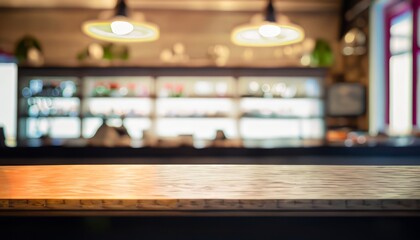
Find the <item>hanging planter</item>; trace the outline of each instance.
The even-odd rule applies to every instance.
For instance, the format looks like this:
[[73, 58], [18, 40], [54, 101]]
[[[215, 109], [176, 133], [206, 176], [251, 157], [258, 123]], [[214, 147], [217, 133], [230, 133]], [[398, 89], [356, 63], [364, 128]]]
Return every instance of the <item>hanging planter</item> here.
[[15, 49], [15, 56], [19, 64], [38, 66], [43, 65], [44, 61], [44, 56], [43, 56], [41, 44], [39, 42], [35, 37], [31, 36], [27, 35], [29, 36], [25, 36], [17, 42]]
[[91, 43], [90, 45], [77, 55], [79, 61], [92, 61], [97, 63], [106, 61], [107, 62], [111, 62], [115, 60], [129, 60], [129, 50], [127, 46], [123, 45], [118, 45], [110, 43], [102, 44], [95, 43]]
[[325, 40], [321, 39], [317, 39], [315, 45], [314, 49], [311, 54], [311, 65], [317, 67], [328, 67], [332, 66], [333, 62], [333, 52], [331, 48], [329, 43]]

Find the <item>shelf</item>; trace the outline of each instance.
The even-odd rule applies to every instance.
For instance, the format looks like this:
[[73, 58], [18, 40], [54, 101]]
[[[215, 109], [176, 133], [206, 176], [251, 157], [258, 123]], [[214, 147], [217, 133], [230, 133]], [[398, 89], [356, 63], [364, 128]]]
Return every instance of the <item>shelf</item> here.
[[125, 99], [151, 99], [155, 97], [153, 96], [123, 96], [119, 97], [105, 96], [100, 97], [98, 96], [88, 96], [84, 98], [87, 99], [114, 99], [118, 100]]
[[58, 115], [42, 116], [35, 116], [23, 115], [18, 116], [21, 118], [36, 118], [34, 119], [39, 118], [79, 118], [82, 116], [76, 115], [77, 116], [62, 115]]
[[125, 116], [115, 115], [110, 115], [106, 116], [102, 115], [97, 115], [87, 114], [80, 117], [85, 118], [107, 118], [105, 119], [114, 118], [145, 118], [150, 118], [150, 116], [140, 115], [129, 115]]
[[232, 116], [160, 116], [156, 118], [165, 119], [224, 119], [229, 118], [227, 119], [234, 118], [233, 116]]
[[322, 100], [323, 98], [322, 96], [318, 97], [293, 97], [289, 98], [281, 97], [271, 97], [253, 96], [244, 96], [246, 95], [239, 97], [242, 99], [258, 99], [275, 100], [283, 100], [304, 99], [308, 99]]
[[85, 115], [79, 116], [81, 115], [73, 116], [64, 115], [44, 116], [35, 116], [21, 115], [18, 117], [23, 118], [35, 118], [33, 119], [40, 118], [104, 118], [108, 119], [113, 118], [150, 118], [150, 116], [116, 116], [118, 115], [112, 116], [94, 115]]
[[81, 96], [77, 95], [75, 96], [70, 97], [58, 96], [33, 96], [26, 98], [22, 96], [21, 95], [21, 99], [32, 99], [36, 98], [45, 99], [78, 99], [82, 98]]
[[159, 99], [232, 99], [236, 97], [231, 96], [182, 96], [180, 97], [156, 97]]
[[280, 119], [278, 120], [285, 119], [292, 119], [290, 120], [297, 119], [295, 120], [304, 119], [321, 119], [324, 117], [322, 116], [300, 116], [302, 117], [296, 116], [278, 116], [274, 117], [258, 116], [242, 116], [239, 118], [244, 119], [270, 119], [275, 120]]
[[[102, 122], [123, 122], [128, 131], [139, 138], [144, 130], [153, 136], [175, 136], [186, 133], [205, 138], [213, 138], [217, 130], [222, 129], [229, 136], [237, 137], [244, 133], [244, 137], [259, 136], [263, 137], [290, 135], [293, 139], [323, 134], [324, 116], [317, 116], [323, 114], [325, 98], [321, 81], [314, 81], [318, 90], [299, 87], [295, 97], [285, 98], [277, 94], [271, 98], [260, 95], [248, 95], [247, 86], [249, 78], [276, 83], [278, 76], [281, 81], [285, 80], [287, 84], [303, 84], [307, 77], [324, 77], [324, 71], [309, 69], [287, 69], [285, 73], [283, 69], [197, 68], [177, 68], [162, 68], [73, 68], [41, 69], [29, 68], [19, 75], [20, 79], [30, 76], [45, 76], [75, 75], [77, 80], [77, 90], [72, 97], [34, 96], [29, 98], [20, 98], [19, 117], [25, 121], [18, 122], [22, 132], [19, 140], [24, 140], [26, 136], [38, 136], [28, 131], [39, 125], [44, 130], [49, 122], [54, 123], [56, 132], [70, 134], [80, 130], [82, 136], [91, 135]], [[110, 93], [109, 91], [94, 92], [96, 79], [106, 84], [120, 81], [122, 86], [135, 83], [137, 87], [121, 93], [129, 93], [123, 97], [118, 91], [102, 96], [95, 93]], [[55, 113], [64, 115], [29, 116], [29, 113], [37, 113], [36, 109], [30, 109], [30, 98], [33, 103], [39, 102], [38, 109], [44, 109], [43, 101], [54, 103], [53, 107], [57, 109], [66, 109], [69, 111], [55, 111]], [[174, 96], [177, 92], [176, 88], [167, 88], [165, 82], [183, 85], [182, 96]], [[204, 81], [208, 85], [198, 86], [196, 81]], [[75, 113], [76, 108], [79, 114], [72, 116], [63, 114]], [[299, 76], [298, 82], [291, 79]], [[221, 87], [215, 88], [220, 81]], [[147, 77], [144, 81], [138, 77]]]

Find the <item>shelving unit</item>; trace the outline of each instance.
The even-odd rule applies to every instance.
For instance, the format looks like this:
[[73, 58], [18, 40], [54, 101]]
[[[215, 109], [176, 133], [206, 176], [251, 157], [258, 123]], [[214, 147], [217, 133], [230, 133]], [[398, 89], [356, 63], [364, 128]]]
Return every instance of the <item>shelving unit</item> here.
[[[300, 68], [273, 69], [191, 68], [19, 68], [18, 142], [22, 146], [37, 146], [42, 145], [41, 137], [47, 135], [55, 140], [56, 145], [78, 140], [82, 142], [93, 136], [103, 121], [115, 126], [124, 125], [134, 142], [139, 142], [145, 133], [153, 135], [157, 139], [173, 138], [180, 136], [191, 136], [194, 140], [208, 142], [214, 139], [217, 130], [222, 130], [228, 139], [235, 139], [241, 142], [244, 147], [278, 147], [289, 144], [293, 145], [311, 142], [322, 143], [325, 134], [323, 78], [324, 80], [326, 69]], [[74, 82], [75, 89], [72, 95], [68, 89], [66, 97], [61, 91], [57, 96], [41, 96], [32, 93], [37, 86], [33, 87], [34, 81], [41, 81], [45, 84], [56, 86], [64, 82]]]

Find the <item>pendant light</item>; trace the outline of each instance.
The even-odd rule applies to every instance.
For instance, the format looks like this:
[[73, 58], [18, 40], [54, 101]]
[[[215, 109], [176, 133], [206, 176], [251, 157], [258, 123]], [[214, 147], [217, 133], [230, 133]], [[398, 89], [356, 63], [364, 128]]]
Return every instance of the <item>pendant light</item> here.
[[274, 8], [273, 1], [269, 0], [265, 12], [264, 18], [258, 15], [251, 19], [251, 23], [239, 26], [232, 30], [231, 39], [233, 43], [240, 46], [263, 47], [281, 46], [301, 42], [304, 38], [304, 31], [301, 27], [290, 22], [288, 18], [282, 15], [277, 16]]
[[143, 21], [134, 21], [128, 17], [127, 9], [127, 5], [125, 0], [118, 0], [115, 11], [115, 15], [113, 18], [105, 20], [94, 20], [88, 21], [83, 23], [82, 28], [83, 32], [87, 35], [93, 38], [106, 41], [113, 42], [148, 42], [157, 40], [159, 37], [159, 29], [157, 25]]

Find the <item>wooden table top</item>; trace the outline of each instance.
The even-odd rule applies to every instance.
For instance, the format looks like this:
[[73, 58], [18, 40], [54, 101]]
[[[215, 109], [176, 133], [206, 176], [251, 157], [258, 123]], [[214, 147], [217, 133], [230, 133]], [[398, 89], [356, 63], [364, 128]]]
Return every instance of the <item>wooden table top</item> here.
[[0, 210], [15, 209], [134, 209], [138, 210], [163, 209], [191, 209], [195, 210], [206, 209], [263, 209], [267, 210], [284, 209], [312, 209], [317, 208], [348, 209], [357, 208], [386, 209], [401, 208], [415, 210], [420, 210], [420, 166], [361, 166], [291, 165], [66, 165], [56, 165], [54, 166], [0, 166]]

